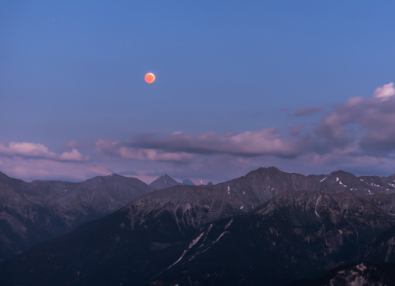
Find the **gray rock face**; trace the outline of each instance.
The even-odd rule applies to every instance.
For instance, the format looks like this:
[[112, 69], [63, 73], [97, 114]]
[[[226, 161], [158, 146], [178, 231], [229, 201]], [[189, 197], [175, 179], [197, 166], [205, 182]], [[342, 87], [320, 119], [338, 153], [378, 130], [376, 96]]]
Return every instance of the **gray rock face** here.
[[150, 186], [156, 190], [159, 190], [171, 187], [178, 185], [180, 185], [182, 184], [176, 181], [166, 174], [161, 176], [150, 184]]
[[103, 177], [96, 177], [80, 183], [56, 181], [40, 181], [26, 182], [8, 177], [0, 172], [0, 261], [25, 250], [37, 243], [64, 233], [83, 223], [103, 216], [117, 210], [130, 201], [150, 192], [152, 188], [137, 179], [114, 175]]

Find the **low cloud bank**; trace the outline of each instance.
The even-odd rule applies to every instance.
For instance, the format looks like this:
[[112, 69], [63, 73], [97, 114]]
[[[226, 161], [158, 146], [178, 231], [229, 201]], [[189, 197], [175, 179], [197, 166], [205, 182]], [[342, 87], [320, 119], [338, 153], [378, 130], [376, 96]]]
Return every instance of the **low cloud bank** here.
[[[353, 97], [324, 113], [313, 127], [293, 122], [288, 129], [275, 127], [236, 133], [232, 132], [220, 133], [208, 132], [198, 135], [193, 135], [186, 132], [175, 132], [171, 134], [140, 134], [127, 141], [97, 140], [94, 145], [94, 150], [88, 145], [80, 145], [73, 140], [64, 147], [64, 152], [53, 152], [45, 145], [40, 143], [18, 142], [0, 143], [0, 170], [20, 178], [60, 178], [62, 173], [73, 179], [88, 178], [94, 175], [105, 175], [113, 173], [131, 174], [148, 182], [156, 178], [151, 174], [172, 173], [179, 179], [211, 180], [217, 182], [243, 175], [249, 171], [262, 166], [276, 166], [285, 171], [305, 173], [326, 173], [341, 169], [352, 172], [386, 174], [395, 172], [395, 91], [393, 82], [377, 88], [370, 97]], [[310, 106], [295, 111], [293, 120], [299, 116], [313, 114], [324, 109]], [[83, 156], [78, 149], [88, 152], [91, 156]]]

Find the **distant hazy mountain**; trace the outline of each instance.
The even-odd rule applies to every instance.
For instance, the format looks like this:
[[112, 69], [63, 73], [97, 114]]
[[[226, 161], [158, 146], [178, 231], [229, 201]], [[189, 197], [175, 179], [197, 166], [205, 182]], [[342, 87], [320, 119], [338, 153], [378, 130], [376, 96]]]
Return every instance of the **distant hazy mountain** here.
[[114, 175], [103, 177], [96, 177], [79, 183], [56, 181], [41, 181], [25, 182], [21, 180], [11, 178], [0, 172], [0, 260], [10, 257], [27, 249], [35, 244], [64, 233], [85, 222], [98, 218], [115, 211], [134, 199], [135, 199], [154, 190], [149, 186], [137, 179]]
[[177, 185], [181, 185], [182, 184], [176, 181], [172, 178], [166, 174], [164, 174], [150, 184], [150, 186], [156, 190], [164, 189], [167, 188], [172, 187]]
[[195, 185], [192, 181], [188, 179], [184, 179], [182, 184], [185, 185]]
[[214, 184], [210, 181], [206, 184], [208, 185], [212, 185]]

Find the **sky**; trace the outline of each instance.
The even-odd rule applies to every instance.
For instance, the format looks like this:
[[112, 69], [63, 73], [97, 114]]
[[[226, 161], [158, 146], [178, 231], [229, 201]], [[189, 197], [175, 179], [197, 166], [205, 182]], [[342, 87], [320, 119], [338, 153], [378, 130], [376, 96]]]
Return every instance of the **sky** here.
[[[135, 1], [63, 1], [19, 1], [0, 1], [0, 170], [9, 176], [29, 181], [38, 179], [81, 181], [95, 176], [115, 173], [138, 178], [147, 183], [166, 173], [177, 180], [189, 179], [196, 183], [220, 182], [241, 176], [260, 167], [275, 166], [283, 171], [307, 174], [321, 174], [342, 170], [359, 175], [389, 176], [395, 173], [395, 56], [395, 34], [394, 1], [351, 0], [347, 1], [288, 0], [278, 1], [163, 1], [157, 0]], [[147, 84], [143, 78], [149, 71], [156, 75], [155, 83]]]

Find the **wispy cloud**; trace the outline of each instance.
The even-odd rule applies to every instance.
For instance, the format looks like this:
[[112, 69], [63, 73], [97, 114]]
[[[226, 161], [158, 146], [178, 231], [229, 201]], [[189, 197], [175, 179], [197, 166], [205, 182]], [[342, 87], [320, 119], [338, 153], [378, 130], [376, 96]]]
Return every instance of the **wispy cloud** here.
[[66, 180], [81, 181], [99, 175], [94, 170], [90, 170], [89, 166], [90, 162], [84, 162], [84, 163], [69, 161], [58, 161], [42, 158], [28, 158], [18, 156], [14, 157], [5, 157], [0, 160], [0, 171], [5, 173], [9, 176], [26, 180], [36, 180], [40, 179], [44, 180], [53, 179]]
[[292, 114], [295, 116], [304, 116], [311, 115], [315, 113], [317, 113], [323, 110], [323, 107], [319, 107], [309, 106], [310, 107], [301, 108], [297, 110], [297, 111]]
[[129, 142], [120, 142], [104, 140], [99, 140], [95, 143], [96, 147], [96, 152], [100, 152], [108, 155], [115, 156], [119, 156], [123, 158], [128, 160], [147, 161], [159, 161], [180, 163], [184, 163], [192, 161], [195, 155], [184, 152], [168, 152], [151, 148], [136, 148], [129, 146]]
[[43, 144], [39, 143], [19, 142], [10, 142], [7, 144], [0, 143], [0, 155], [11, 156], [20, 156], [26, 158], [44, 158], [53, 160], [66, 161], [85, 161], [89, 160], [89, 156], [82, 156], [80, 152], [75, 148], [68, 152], [64, 152], [60, 154], [56, 154], [55, 152], [49, 151], [48, 147]]

